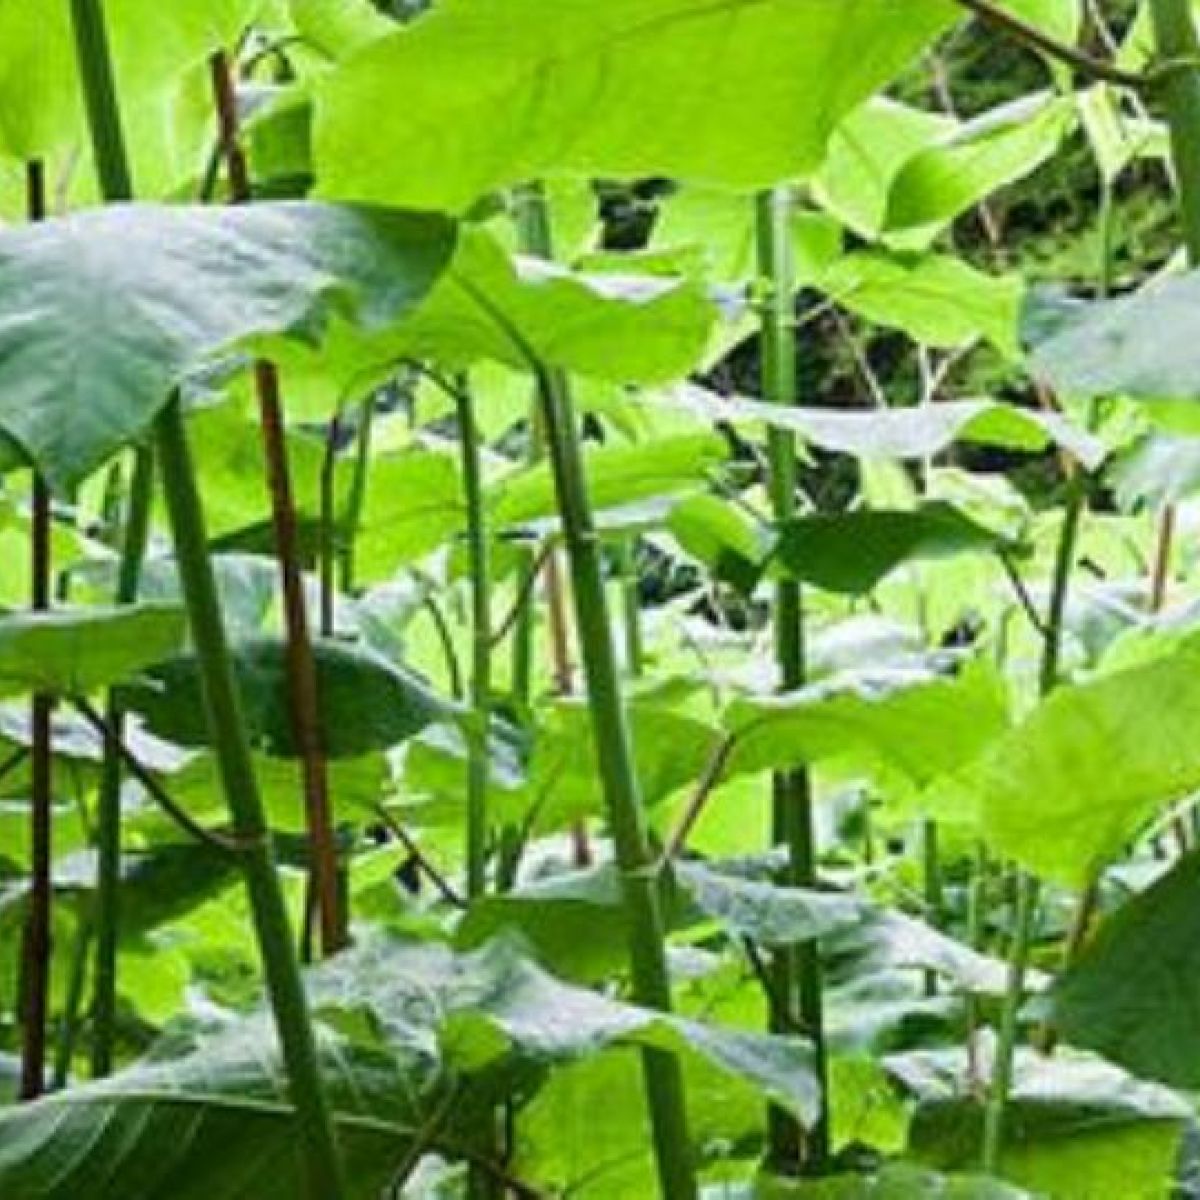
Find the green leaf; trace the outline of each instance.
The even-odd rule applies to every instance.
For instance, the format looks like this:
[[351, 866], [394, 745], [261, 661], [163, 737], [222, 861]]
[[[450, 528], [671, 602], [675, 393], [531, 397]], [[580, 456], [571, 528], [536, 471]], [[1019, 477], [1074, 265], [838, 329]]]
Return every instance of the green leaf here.
[[747, 596], [753, 591], [770, 555], [773, 538], [766, 525], [755, 525], [746, 513], [731, 503], [709, 494], [687, 496], [672, 508], [666, 526], [685, 552], [704, 563], [717, 579], [730, 584]]
[[[1013, 1084], [1006, 1112], [1006, 1139], [998, 1171], [1004, 1179], [1056, 1200], [1088, 1200], [1100, 1196], [1164, 1197], [1169, 1194], [1184, 1131], [1192, 1117], [1190, 1104], [1166, 1089], [1138, 1081], [1109, 1064], [1059, 1051], [1053, 1058], [1025, 1049], [1017, 1050]], [[973, 1169], [978, 1160], [983, 1107], [973, 1096], [969, 1068], [961, 1051], [932, 1051], [889, 1056], [884, 1065], [919, 1102], [910, 1131], [910, 1154], [940, 1170]]]
[[1068, 1043], [1096, 1051], [1139, 1077], [1194, 1091], [1200, 1084], [1200, 1043], [1194, 1018], [1200, 999], [1200, 856], [1193, 852], [1175, 864], [1167, 874], [1108, 917], [1052, 990], [1051, 1021]]
[[493, 188], [563, 171], [606, 177], [664, 176], [749, 190], [815, 170], [838, 119], [896, 74], [956, 17], [954, 7], [939, 0], [908, 0], [902, 5], [872, 0], [766, 0], [752, 5], [733, 0], [622, 0], [598, 6], [586, 0], [509, 0], [501, 6], [476, 0], [449, 0], [405, 30], [371, 45], [318, 85], [315, 136], [317, 171], [321, 194], [460, 212]]
[[954, 257], [930, 254], [913, 256], [861, 251], [837, 259], [818, 277], [817, 286], [836, 302], [875, 324], [901, 329], [917, 342], [939, 348], [957, 348], [983, 337], [1009, 358], [1018, 358], [1018, 318], [1025, 285], [1018, 275], [989, 276]]
[[794, 518], [782, 527], [774, 558], [790, 575], [829, 591], [858, 595], [870, 591], [891, 572], [907, 562], [948, 557], [958, 554], [994, 551], [1004, 545], [1004, 538], [978, 524], [949, 503], [933, 501], [913, 511], [861, 511]]
[[[6, 0], [0, 7], [0, 124], [0, 154], [24, 161], [47, 157], [85, 139], [84, 111], [77, 81], [74, 38], [67, 3], [40, 4], [33, 0]], [[262, 0], [179, 0], [168, 8], [148, 0], [110, 0], [105, 6], [118, 89], [124, 114], [137, 134], [167, 122], [181, 72], [191, 65], [203, 65], [209, 51], [231, 45], [251, 21]], [[152, 163], [141, 151], [158, 149], [157, 139], [147, 146], [140, 136], [128, 138], [136, 169]]]
[[1028, 96], [980, 115], [958, 127], [941, 142], [917, 152], [898, 173], [888, 199], [886, 230], [899, 231], [946, 223], [1002, 187], [1031, 173], [1055, 152], [1076, 118], [1072, 100], [1047, 93]]
[[0, 696], [36, 691], [80, 697], [129, 676], [179, 650], [187, 631], [183, 610], [175, 605], [143, 604], [121, 608], [64, 610], [41, 613], [24, 613], [0, 617]]
[[1008, 712], [1003, 687], [995, 674], [979, 664], [952, 678], [909, 668], [848, 673], [786, 695], [748, 696], [733, 700], [722, 722], [736, 740], [726, 767], [727, 776], [795, 766], [850, 754], [892, 765], [920, 784], [970, 761], [1008, 726]]
[[[718, 434], [701, 434], [658, 439], [631, 445], [608, 445], [590, 449], [584, 458], [592, 503], [599, 509], [631, 505], [643, 500], [700, 488], [706, 484], [706, 473], [728, 458], [728, 445]], [[498, 526], [510, 526], [558, 515], [553, 477], [548, 465], [542, 464], [505, 477], [487, 490], [490, 519]]]
[[[874, 241], [885, 233], [888, 197], [894, 178], [906, 161], [929, 144], [948, 136], [958, 125], [952, 118], [902, 105], [885, 97], [874, 97], [846, 117], [835, 130], [829, 144], [827, 157], [812, 185], [816, 200], [860, 236]], [[908, 231], [904, 244], [915, 238], [918, 247], [932, 239], [932, 232]]]
[[1200, 719], [1200, 642], [1192, 637], [1175, 651], [1153, 661], [1063, 689], [1043, 701], [1026, 720], [994, 744], [983, 759], [966, 773], [967, 786], [978, 791], [986, 836], [993, 849], [1047, 878], [1082, 889], [1160, 807], [1200, 787], [1200, 750], [1192, 733]]
[[789, 408], [737, 397], [726, 397], [691, 384], [651, 394], [651, 398], [708, 420], [787, 429], [822, 449], [868, 458], [916, 459], [934, 457], [958, 440], [1033, 453], [1039, 452], [1056, 443], [1065, 447], [1089, 469], [1097, 467], [1107, 454], [1103, 443], [1056, 413], [1028, 409], [986, 400], [949, 401], [915, 407], [849, 411], [820, 408]]
[[[365, 648], [334, 641], [318, 641], [315, 646], [323, 749], [332, 758], [353, 757], [398, 744], [435, 721], [446, 718], [453, 710], [423, 680]], [[245, 721], [252, 740], [269, 754], [291, 758], [298, 753], [293, 737], [285, 646], [282, 641], [263, 638], [236, 643], [233, 652]], [[186, 655], [162, 662], [144, 674], [145, 680], [120, 688], [121, 704], [143, 718], [150, 733], [184, 745], [202, 746], [209, 740], [198, 665], [194, 656]]]
[[1155, 281], [1129, 296], [1089, 302], [1067, 299], [1054, 290], [1034, 294], [1024, 315], [1025, 339], [1031, 346], [1031, 368], [1062, 394], [1083, 397], [1120, 394], [1145, 399], [1196, 399], [1200, 394], [1196, 379], [1200, 361], [1195, 334], [1195, 311], [1200, 298], [1200, 271]]
[[359, 48], [395, 30], [396, 26], [367, 0], [288, 0], [288, 9], [298, 35], [304, 39], [306, 45], [316, 49], [328, 58], [339, 59]]
[[67, 490], [147, 427], [185, 377], [249, 338], [280, 334], [312, 341], [318, 336], [331, 307], [373, 326], [392, 320], [423, 298], [446, 263], [455, 237], [451, 224], [434, 216], [296, 203], [236, 208], [115, 206], [0, 233], [0, 429], [15, 440], [54, 484]]

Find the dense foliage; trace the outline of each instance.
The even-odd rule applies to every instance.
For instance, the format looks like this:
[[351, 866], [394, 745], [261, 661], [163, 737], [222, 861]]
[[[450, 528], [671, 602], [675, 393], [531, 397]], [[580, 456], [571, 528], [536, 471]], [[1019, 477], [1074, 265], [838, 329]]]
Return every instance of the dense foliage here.
[[1200, 1089], [1200, 569], [1192, 539], [1200, 477], [1200, 44], [1187, 0], [178, 0], [0, 0], [0, 836], [0, 1195], [6, 1200], [365, 1200], [376, 1197], [859, 1197], [1090, 1200], [1200, 1195], [1195, 1095]]

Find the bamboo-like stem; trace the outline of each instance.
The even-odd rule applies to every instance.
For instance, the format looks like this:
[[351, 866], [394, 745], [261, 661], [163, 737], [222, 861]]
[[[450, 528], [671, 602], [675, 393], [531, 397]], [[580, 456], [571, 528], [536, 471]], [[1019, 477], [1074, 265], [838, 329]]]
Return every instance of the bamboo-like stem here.
[[[650, 843], [640, 782], [636, 770], [601, 560], [600, 543], [588, 491], [577, 418], [566, 374], [543, 364], [522, 333], [483, 293], [468, 285], [471, 300], [506, 334], [534, 374], [572, 584], [573, 606], [600, 777], [628, 927], [632, 999], [638, 1004], [663, 1012], [671, 1011], [672, 999], [660, 890], [661, 870]], [[698, 1193], [687, 1119], [682, 1071], [678, 1057], [661, 1049], [645, 1048], [641, 1055], [661, 1195], [672, 1200], [694, 1200]]]
[[470, 898], [481, 896], [486, 890], [486, 863], [489, 835], [488, 795], [489, 773], [489, 731], [491, 696], [491, 595], [488, 533], [485, 517], [480, 437], [467, 380], [461, 379], [454, 388], [467, 518], [468, 571], [470, 584], [471, 633], [470, 718], [467, 783], [467, 887]]
[[229, 806], [235, 835], [244, 847], [241, 857], [255, 930], [262, 958], [305, 1160], [308, 1200], [339, 1200], [345, 1194], [330, 1110], [320, 1072], [312, 1027], [245, 726], [211, 564], [208, 558], [206, 529], [180, 404], [176, 396], [160, 416], [156, 430], [165, 496], [219, 772]]
[[[19, 1093], [23, 1100], [35, 1099], [43, 1092], [45, 1083], [46, 1043], [52, 946], [51, 942], [53, 781], [52, 776], [52, 696], [38, 693], [32, 699], [30, 819], [31, 873], [29, 899], [24, 931], [21, 982], [22, 1051]], [[40, 612], [49, 609], [52, 564], [51, 547], [52, 498], [42, 476], [35, 470], [32, 483], [31, 608]], [[33, 222], [45, 217], [45, 181], [42, 163], [31, 160], [26, 171], [28, 217]]]
[[[773, 991], [779, 1001], [771, 1018], [772, 1031], [786, 1034], [785, 1024], [800, 1025], [812, 1040], [822, 1113], [807, 1134], [792, 1115], [778, 1106], [769, 1108], [767, 1166], [777, 1173], [821, 1173], [827, 1164], [829, 1153], [828, 1083], [819, 945], [814, 941], [776, 951], [770, 963]], [[761, 322], [761, 378], [764, 397], [770, 403], [793, 406], [798, 399], [794, 306], [795, 283], [791, 249], [791, 197], [787, 189], [781, 188], [759, 196], [756, 209], [756, 237], [759, 275], [764, 291]], [[773, 775], [772, 840], [786, 848], [787, 861], [779, 881], [791, 886], [812, 887], [817, 882], [810, 779], [806, 770], [789, 770]], [[782, 579], [776, 586], [774, 613], [774, 642], [780, 689], [788, 692], [802, 686], [806, 677], [803, 600], [798, 582]], [[797, 463], [794, 435], [774, 428], [769, 432], [770, 492], [775, 521], [787, 521], [796, 513]]]
[[[572, 694], [574, 671], [571, 658], [567, 597], [557, 553], [552, 545], [546, 555], [543, 571], [545, 583], [552, 678], [556, 695], [563, 697]], [[518, 242], [523, 252], [548, 260], [554, 258], [554, 247], [552, 225], [544, 191], [540, 184], [532, 183], [518, 189], [515, 196]], [[573, 864], [581, 868], [592, 865], [593, 857], [586, 822], [581, 819], [572, 826]], [[530, 417], [529, 462], [539, 462], [543, 456], [545, 435], [539, 407], [535, 401]], [[532, 653], [532, 623], [537, 613], [531, 605], [521, 619], [531, 623], [528, 629], [522, 628], [514, 643], [524, 653]], [[528, 664], [523, 664], [523, 684], [527, 689], [529, 681]]]
[[[659, 888], [660, 880], [647, 832], [641, 791], [634, 764], [627, 714], [622, 696], [599, 549], [587, 488], [574, 409], [566, 379], [560, 372], [538, 368], [538, 380], [546, 433], [572, 580], [576, 624], [578, 628], [594, 738], [630, 932], [630, 948], [634, 1001], [648, 1007], [668, 1012], [672, 1004]], [[643, 1066], [652, 1122], [661, 1194], [674, 1200], [687, 1200], [697, 1194], [686, 1115], [682, 1073], [677, 1057], [659, 1050], [643, 1050]]]
[[633, 534], [622, 546], [620, 556], [621, 580], [620, 580], [626, 667], [628, 674], [636, 679], [644, 673], [644, 641], [642, 627], [638, 572], [637, 537]]
[[[253, 365], [278, 567], [283, 598], [291, 724], [299, 752], [308, 839], [309, 867], [324, 955], [331, 955], [346, 944], [347, 932], [338, 877], [338, 858], [321, 725], [318, 677], [305, 595], [297, 517], [286, 440], [286, 432], [278, 373], [272, 363], [260, 360]], [[234, 204], [248, 204], [251, 198], [250, 176], [242, 147], [233, 77], [227, 55], [221, 50], [210, 59], [210, 71], [222, 152], [227, 163], [230, 197]]]
[[[249, 745], [207, 545], [205, 523], [179, 398], [175, 395], [157, 419], [155, 430], [181, 585], [200, 669], [206, 710], [226, 798], [238, 839], [253, 846], [242, 857], [251, 910], [296, 1118], [307, 1200], [342, 1200], [345, 1191], [331, 1113], [320, 1072], [314, 1036]], [[102, 192], [107, 200], [129, 198], [129, 174], [101, 0], [72, 0], [71, 9], [79, 68]]]
[[[120, 920], [121, 819], [122, 756], [124, 715], [111, 692], [106, 707], [103, 757], [97, 807], [97, 885], [95, 901], [95, 977], [93, 987], [93, 1023], [91, 1047], [91, 1067], [93, 1075], [101, 1078], [112, 1071], [116, 1019], [117, 967]], [[149, 536], [154, 484], [154, 462], [152, 450], [146, 444], [137, 448], [122, 536], [115, 600], [118, 605], [132, 604], [137, 598]]]

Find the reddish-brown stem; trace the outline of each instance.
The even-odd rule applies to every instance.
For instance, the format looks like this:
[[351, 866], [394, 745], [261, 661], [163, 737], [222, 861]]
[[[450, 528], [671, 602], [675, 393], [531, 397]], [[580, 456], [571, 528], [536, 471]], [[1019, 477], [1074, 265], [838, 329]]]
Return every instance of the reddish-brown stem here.
[[1170, 566], [1174, 540], [1176, 511], [1174, 505], [1168, 503], [1162, 509], [1159, 515], [1149, 601], [1150, 612], [1156, 614], [1162, 611], [1165, 604], [1170, 574]]
[[[23, 943], [22, 970], [22, 1044], [20, 1098], [34, 1099], [44, 1091], [51, 943], [52, 787], [51, 696], [37, 693], [32, 700], [30, 820], [31, 860], [30, 894]], [[36, 611], [45, 611], [50, 605], [51, 543], [51, 496], [42, 478], [35, 471], [32, 490], [31, 607]], [[38, 221], [45, 217], [45, 179], [41, 162], [29, 162], [27, 169], [27, 199], [29, 220]]]
[[[298, 526], [288, 459], [278, 373], [272, 364], [259, 360], [254, 368], [276, 553], [282, 586], [292, 727], [300, 759], [309, 844], [311, 878], [324, 954], [331, 954], [345, 944], [346, 934], [340, 899], [337, 852], [321, 731], [316, 661], [309, 626], [301, 566]], [[211, 57], [211, 75], [219, 128], [219, 140], [227, 168], [230, 197], [236, 205], [250, 201], [250, 177], [240, 138], [233, 77], [227, 56], [221, 51]]]

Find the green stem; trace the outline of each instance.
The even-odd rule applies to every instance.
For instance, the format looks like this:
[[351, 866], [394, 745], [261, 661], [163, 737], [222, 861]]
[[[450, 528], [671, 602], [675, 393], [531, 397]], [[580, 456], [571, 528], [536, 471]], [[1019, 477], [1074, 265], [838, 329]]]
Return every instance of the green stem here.
[[467, 383], [463, 378], [454, 389], [457, 412], [467, 519], [467, 536], [471, 602], [471, 634], [472, 650], [470, 686], [471, 711], [467, 787], [467, 875], [468, 895], [473, 898], [482, 895], [486, 889], [486, 861], [488, 838], [489, 730], [491, 678], [490, 572], [488, 538], [485, 517], [479, 432]]
[[[93, 1029], [91, 1049], [92, 1075], [101, 1078], [112, 1071], [115, 1034], [121, 854], [120, 799], [123, 774], [121, 756], [124, 716], [111, 693], [107, 703], [105, 740], [97, 807], [97, 886], [94, 915], [95, 937], [95, 977], [93, 987]], [[154, 456], [148, 446], [140, 446], [136, 452], [119, 561], [115, 598], [118, 605], [131, 604], [136, 600], [149, 536], [154, 480]]]
[[[938, 825], [935, 820], [927, 818], [921, 822], [922, 877], [926, 919], [935, 928], [939, 927], [942, 918], [944, 902], [943, 887], [939, 849]], [[925, 973], [924, 989], [927, 996], [937, 995], [937, 973], [931, 970]]]
[[[660, 870], [649, 839], [641, 787], [635, 768], [628, 717], [621, 689], [616, 649], [602, 570], [599, 536], [594, 522], [581, 449], [578, 424], [567, 376], [542, 364], [519, 330], [480, 293], [472, 292], [474, 300], [506, 332], [535, 374], [540, 417], [555, 483], [556, 498], [572, 583], [575, 617], [602, 790], [605, 800], [628, 927], [633, 1001], [649, 1008], [669, 1013], [672, 1001], [660, 891]], [[690, 1200], [698, 1194], [690, 1143], [681, 1066], [676, 1055], [656, 1049], [644, 1049], [642, 1063], [661, 1195], [672, 1200]], [[540, 189], [523, 189], [522, 198], [531, 202], [533, 232], [546, 254], [550, 246], [549, 223]]]
[[[819, 944], [812, 941], [776, 952], [771, 962], [772, 987], [780, 1002], [771, 1021], [773, 1031], [783, 1033], [798, 1022], [813, 1042], [815, 1067], [822, 1102], [821, 1115], [807, 1136], [793, 1116], [776, 1105], [769, 1108], [768, 1168], [780, 1173], [821, 1173], [829, 1158], [828, 1082]], [[799, 393], [794, 312], [795, 277], [791, 250], [791, 196], [781, 187], [758, 197], [756, 216], [756, 239], [760, 280], [765, 289], [761, 323], [761, 381], [764, 398], [773, 404], [796, 405]], [[779, 882], [794, 886], [813, 887], [816, 877], [811, 788], [806, 770], [779, 772], [773, 778], [773, 841], [786, 847], [787, 863]], [[776, 586], [774, 613], [775, 652], [781, 690], [788, 691], [802, 686], [806, 677], [803, 600], [798, 582], [782, 579]], [[770, 491], [775, 521], [784, 522], [796, 514], [797, 466], [795, 438], [787, 431], [772, 429], [769, 434]]]
[[1150, 0], [1150, 12], [1159, 59], [1180, 64], [1163, 75], [1161, 90], [1169, 131], [1184, 243], [1191, 263], [1200, 265], [1200, 71], [1194, 65], [1200, 58], [1200, 45], [1189, 0]]
[[245, 846], [241, 853], [250, 906], [304, 1151], [309, 1200], [337, 1200], [344, 1195], [341, 1169], [306, 1000], [245, 725], [210, 560], [203, 513], [180, 403], [176, 396], [158, 419], [156, 434], [165, 495], [181, 581], [200, 670], [206, 709], [219, 771], [232, 818], [234, 836]]
[[[156, 421], [156, 437], [181, 586], [201, 674], [205, 705], [219, 770], [237, 837], [248, 846], [242, 852], [247, 891], [296, 1117], [308, 1200], [341, 1200], [345, 1193], [331, 1113], [320, 1072], [314, 1036], [249, 745], [207, 545], [203, 513], [179, 398], [174, 396]], [[106, 200], [127, 199], [131, 188], [101, 0], [71, 0], [79, 66], [101, 187]]]
[[[22, 1028], [20, 1098], [33, 1100], [44, 1091], [52, 945], [52, 829], [53, 809], [52, 696], [38, 693], [33, 696], [31, 707], [31, 767], [30, 812], [31, 874], [27, 914], [24, 928], [21, 980], [21, 1014]], [[51, 548], [52, 500], [44, 479], [35, 469], [32, 482], [31, 609], [42, 612], [49, 609], [52, 565]], [[38, 222], [45, 217], [45, 178], [42, 163], [30, 161], [26, 173], [29, 220]]]
[[642, 629], [638, 571], [637, 539], [635, 534], [621, 546], [620, 559], [622, 616], [623, 614], [626, 669], [632, 678], [640, 678], [644, 669], [644, 645]]
[[[633, 1000], [647, 1007], [669, 1012], [671, 1005], [671, 987], [665, 952], [665, 927], [661, 910], [659, 875], [648, 838], [641, 790], [634, 766], [628, 719], [620, 688], [616, 654], [602, 572], [599, 543], [587, 490], [575, 414], [567, 382], [561, 372], [538, 368], [538, 379], [546, 432], [570, 570], [591, 719], [629, 928]], [[675, 1055], [658, 1050], [643, 1051], [643, 1067], [650, 1108], [661, 1194], [674, 1200], [687, 1200], [697, 1194], [687, 1124], [681, 1067]]]

